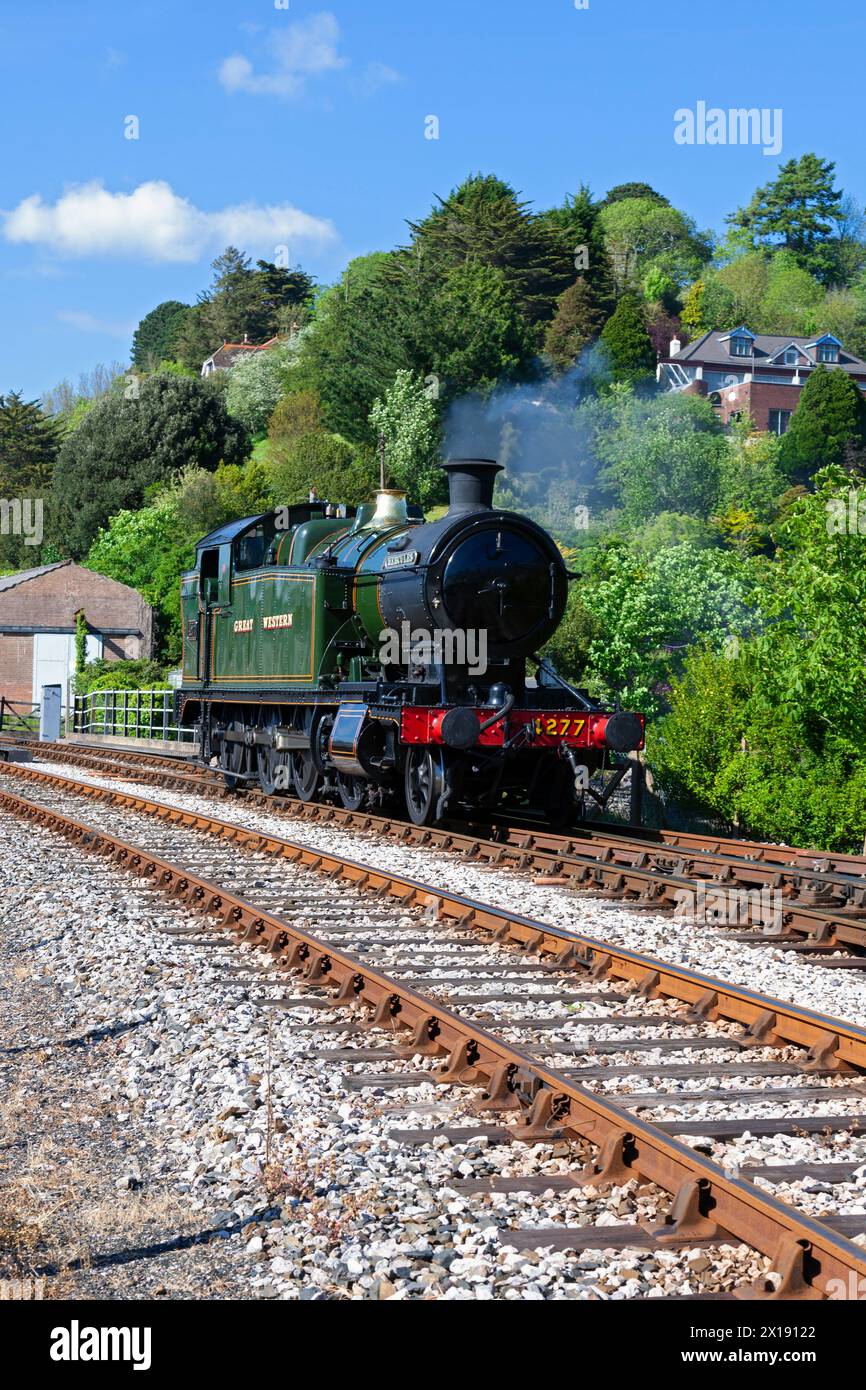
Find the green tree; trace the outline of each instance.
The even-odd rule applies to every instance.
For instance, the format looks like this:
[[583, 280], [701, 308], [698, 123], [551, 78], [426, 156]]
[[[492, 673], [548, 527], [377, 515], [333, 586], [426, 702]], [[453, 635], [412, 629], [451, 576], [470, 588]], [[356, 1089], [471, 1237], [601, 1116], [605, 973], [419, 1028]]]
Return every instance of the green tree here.
[[430, 304], [428, 348], [432, 374], [442, 379], [441, 384], [448, 393], [492, 386], [503, 377], [517, 376], [530, 369], [534, 354], [533, 339], [503, 271], [490, 265], [468, 262], [447, 271]]
[[707, 399], [691, 396], [663, 395], [647, 400], [625, 396], [615, 403], [611, 418], [601, 423], [600, 453], [606, 466], [602, 480], [612, 487], [629, 526], [640, 526], [664, 511], [707, 518], [716, 503], [726, 445], [722, 428]]
[[674, 285], [681, 289], [698, 275], [712, 252], [708, 236], [698, 232], [693, 221], [678, 210], [646, 198], [627, 198], [604, 207], [599, 215], [618, 293], [636, 291], [648, 272], [654, 268], [664, 273]]
[[788, 482], [780, 467], [781, 440], [775, 435], [753, 429], [749, 420], [732, 425], [725, 439], [726, 448], [721, 458], [716, 514], [723, 533], [734, 539], [737, 531], [747, 533], [748, 549], [756, 548], [767, 539], [767, 527], [775, 518]]
[[804, 481], [826, 465], [842, 463], [848, 446], [852, 444], [859, 449], [866, 445], [866, 402], [856, 383], [844, 372], [821, 364], [813, 370], [802, 390], [797, 408], [782, 441], [780, 465], [789, 478]]
[[439, 280], [444, 273], [472, 262], [499, 271], [520, 312], [529, 325], [542, 324], [552, 316], [556, 299], [574, 277], [573, 261], [562, 240], [543, 217], [534, 216], [510, 186], [494, 176], [475, 175], [468, 178], [419, 223], [409, 223], [413, 240], [402, 261], [406, 274], [415, 273], [413, 261], [419, 263], [422, 275]]
[[836, 273], [837, 265], [832, 242], [834, 218], [838, 215], [843, 195], [834, 185], [835, 164], [810, 153], [783, 163], [776, 179], [757, 189], [750, 203], [726, 218], [734, 231], [741, 233], [754, 247], [769, 250], [781, 248], [791, 253], [800, 267], [825, 283], [831, 282]]
[[718, 330], [729, 329], [743, 321], [742, 316], [738, 317], [736, 310], [736, 298], [734, 292], [722, 282], [718, 274], [708, 269], [702, 279], [702, 291], [700, 303], [700, 313], [704, 330]]
[[271, 510], [275, 503], [270, 470], [266, 464], [255, 458], [242, 465], [221, 463], [213, 472], [194, 466], [187, 467], [158, 497], [155, 504], [165, 498], [175, 507], [183, 535], [199, 538], [225, 523]]
[[758, 320], [764, 333], [802, 335], [815, 331], [822, 311], [824, 292], [818, 280], [798, 265], [792, 254], [783, 252], [775, 255], [770, 267], [767, 289], [761, 301]]
[[273, 411], [268, 423], [268, 436], [270, 457], [274, 458], [279, 450], [290, 445], [303, 434], [324, 430], [321, 399], [316, 391], [302, 390], [283, 396]]
[[564, 369], [572, 365], [587, 345], [596, 339], [604, 323], [604, 315], [598, 304], [588, 280], [581, 276], [557, 299], [557, 312], [545, 332], [544, 351], [556, 367]]
[[579, 586], [573, 583], [569, 589], [566, 610], [561, 624], [543, 650], [542, 655], [549, 657], [561, 674], [574, 681], [584, 682], [587, 675], [592, 645], [602, 637], [602, 624], [587, 607]]
[[410, 501], [425, 506], [444, 495], [443, 474], [437, 466], [440, 452], [440, 432], [437, 411], [421, 380], [408, 371], [399, 371], [385, 396], [375, 402], [371, 412], [371, 424], [385, 442], [388, 477], [406, 492]]
[[162, 360], [173, 359], [190, 306], [174, 300], [169, 300], [161, 303], [141, 320], [133, 335], [132, 346], [132, 364], [142, 371], [150, 371], [155, 369]]
[[820, 329], [834, 334], [848, 351], [861, 358], [866, 357], [866, 294], [859, 289], [860, 280], [853, 287], [828, 291], [820, 308]]
[[38, 401], [25, 401], [20, 393], [13, 392], [5, 396], [0, 395], [0, 495], [4, 502], [22, 507], [22, 530], [17, 534], [4, 513], [0, 541], [0, 571], [38, 565], [45, 551], [39, 552], [44, 539], [38, 534], [45, 526], [45, 509], [61, 435], [58, 423], [44, 414]]
[[[406, 326], [411, 316], [408, 306], [414, 287], [408, 277], [398, 274], [395, 254], [378, 253], [351, 261], [338, 284], [325, 291], [317, 301], [314, 316], [300, 346], [297, 361], [289, 373], [289, 392], [314, 391], [319, 396], [326, 425], [355, 444], [373, 446], [376, 440], [368, 421], [373, 402], [385, 392], [399, 368], [416, 364], [417, 354], [408, 344]], [[432, 371], [430, 359], [417, 363], [416, 370]]]
[[[588, 186], [582, 184], [576, 195], [567, 195], [562, 204], [540, 214], [537, 219], [540, 225], [548, 229], [561, 243], [579, 276], [587, 282], [599, 307], [607, 316], [614, 308], [613, 278], [599, 215], [601, 206], [595, 203]], [[563, 302], [560, 294], [557, 304]]]
[[685, 329], [695, 336], [705, 331], [708, 326], [706, 320], [703, 302], [705, 293], [705, 284], [703, 279], [699, 279], [690, 286], [684, 298], [681, 313], [681, 321]]
[[242, 342], [246, 333], [252, 343], [261, 343], [280, 333], [296, 330], [306, 319], [313, 292], [313, 281], [304, 271], [282, 268], [260, 259], [254, 268], [250, 259], [231, 245], [212, 263], [213, 279], [209, 288], [186, 315], [176, 346], [176, 354], [185, 367], [199, 371], [203, 361], [225, 341]]
[[[860, 676], [866, 657], [866, 552], [860, 527], [846, 524], [851, 514], [866, 519], [866, 489], [855, 488], [853, 509], [850, 478], [839, 469], [828, 468], [815, 478], [815, 491], [794, 501], [777, 530], [778, 549], [773, 559], [759, 563], [755, 596], [762, 622], [727, 661], [712, 653], [691, 652], [671, 694], [672, 713], [651, 733], [650, 759], [658, 777], [676, 797], [688, 792], [708, 811], [756, 835], [824, 849], [860, 851], [866, 822], [866, 724]], [[845, 524], [831, 525], [834, 516]]]
[[632, 297], [624, 296], [620, 301], [615, 312], [607, 322], [601, 332], [601, 340], [607, 352], [616, 381], [633, 382], [638, 381], [651, 375], [656, 365], [656, 355], [649, 337], [639, 305]]
[[732, 299], [728, 312], [729, 319], [724, 326], [729, 329], [741, 323], [754, 327], [754, 331], [771, 332], [762, 319], [764, 300], [769, 288], [772, 274], [772, 262], [763, 253], [747, 252], [732, 259], [716, 272], [719, 288], [730, 292]]
[[372, 451], [356, 450], [340, 436], [319, 431], [300, 436], [287, 449], [284, 455], [272, 463], [270, 471], [272, 489], [278, 506], [306, 500], [310, 489], [314, 487], [320, 497], [335, 502], [358, 503], [369, 499], [378, 485], [377, 469]]
[[833, 217], [834, 233], [829, 249], [835, 268], [832, 277], [832, 284], [844, 287], [851, 286], [866, 269], [866, 210], [850, 195], [844, 193], [837, 212]]
[[586, 587], [582, 600], [600, 628], [600, 636], [590, 643], [588, 660], [597, 691], [606, 699], [620, 698], [627, 706], [654, 714], [665, 708], [671, 680], [682, 668], [688, 649], [701, 639], [721, 650], [731, 630], [739, 631], [750, 620], [745, 603], [746, 591], [733, 556], [683, 543], [644, 557], [622, 544], [612, 547], [606, 558], [604, 578]]
[[220, 461], [243, 462], [249, 441], [243, 426], [227, 416], [221, 395], [201, 381], [159, 373], [104, 398], [95, 405], [75, 431], [66, 437], [57, 457], [52, 488], [52, 509], [58, 531], [73, 556], [82, 556], [109, 517], [141, 505], [146, 489], [173, 476], [191, 463], [212, 470]]
[[[763, 320], [762, 306], [770, 281], [770, 265], [767, 257], [761, 253], [746, 252], [740, 254], [719, 269], [708, 267], [698, 282], [691, 287], [683, 308], [683, 323], [696, 330], [728, 330], [742, 322], [756, 331], [769, 331]], [[697, 322], [690, 321], [696, 311]]]
[[0, 395], [0, 488], [5, 496], [39, 495], [49, 488], [55, 459], [60, 442], [61, 432], [56, 422], [44, 414], [38, 401], [25, 401], [20, 392], [12, 392], [5, 396]]
[[124, 510], [112, 515], [107, 526], [98, 531], [86, 555], [85, 563], [88, 568], [136, 588], [155, 609], [158, 647], [165, 660], [174, 664], [181, 656], [180, 599], [180, 575], [195, 564], [195, 537], [182, 528], [175, 499], [166, 495], [154, 505], [146, 506], [136, 511]]
[[655, 190], [648, 184], [641, 182], [629, 182], [612, 187], [605, 196], [602, 205], [609, 206], [620, 201], [635, 199], [642, 199], [650, 201], [662, 206], [670, 206], [669, 200]]

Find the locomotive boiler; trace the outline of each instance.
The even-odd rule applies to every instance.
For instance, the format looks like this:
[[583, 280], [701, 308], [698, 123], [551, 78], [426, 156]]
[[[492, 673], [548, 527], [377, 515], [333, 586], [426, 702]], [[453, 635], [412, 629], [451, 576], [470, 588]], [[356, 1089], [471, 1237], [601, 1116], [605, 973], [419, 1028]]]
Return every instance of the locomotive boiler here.
[[538, 654], [563, 619], [569, 576], [554, 540], [530, 518], [493, 507], [494, 480], [501, 465], [486, 459], [447, 460], [450, 500], [445, 516], [429, 523], [401, 492], [385, 489], [356, 509], [314, 501], [231, 523], [198, 542], [195, 570], [182, 577], [183, 677], [177, 699], [180, 722], [197, 725], [202, 758], [221, 767], [229, 787], [257, 782], [268, 794], [286, 790], [306, 801], [332, 796], [351, 809], [403, 801], [415, 824], [432, 823], [461, 808], [494, 807], [504, 800], [537, 807], [560, 824], [578, 812], [591, 773], [643, 745], [643, 717], [604, 709], [562, 679]]

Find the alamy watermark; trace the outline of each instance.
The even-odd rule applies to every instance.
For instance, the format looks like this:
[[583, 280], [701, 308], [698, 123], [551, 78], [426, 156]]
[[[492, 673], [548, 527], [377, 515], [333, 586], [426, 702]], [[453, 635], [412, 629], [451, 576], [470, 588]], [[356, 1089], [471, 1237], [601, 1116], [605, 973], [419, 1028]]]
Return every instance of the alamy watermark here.
[[674, 916], [696, 923], [707, 925], [759, 927], [765, 936], [781, 936], [784, 929], [784, 915], [783, 896], [778, 889], [750, 889], [716, 886], [699, 879], [694, 889], [678, 889], [674, 895], [676, 903]]
[[56, 1326], [51, 1332], [50, 1360], [58, 1362], [130, 1362], [134, 1371], [149, 1370], [152, 1358], [152, 1330], [148, 1327], [83, 1326], [76, 1318], [67, 1326]]
[[826, 504], [826, 529], [828, 536], [839, 535], [866, 535], [866, 491], [850, 488], [847, 500], [840, 498], [830, 498]]
[[18, 498], [0, 499], [0, 535], [13, 535], [23, 537], [25, 545], [36, 546], [41, 545], [43, 538], [43, 499]]
[[783, 110], [779, 108], [728, 108], [707, 107], [706, 101], [698, 100], [695, 109], [679, 108], [674, 114], [674, 141], [681, 145], [761, 145], [764, 156], [778, 156], [782, 149]]
[[486, 629], [436, 629], [434, 633], [422, 628], [413, 629], [408, 621], [402, 621], [400, 629], [386, 628], [379, 633], [379, 647], [378, 658], [382, 665], [407, 667], [418, 665], [457, 666], [466, 667], [468, 675], [481, 676], [488, 670]]
[[23, 1277], [19, 1278], [0, 1279], [0, 1301], [40, 1301], [44, 1299], [45, 1283], [45, 1277]]

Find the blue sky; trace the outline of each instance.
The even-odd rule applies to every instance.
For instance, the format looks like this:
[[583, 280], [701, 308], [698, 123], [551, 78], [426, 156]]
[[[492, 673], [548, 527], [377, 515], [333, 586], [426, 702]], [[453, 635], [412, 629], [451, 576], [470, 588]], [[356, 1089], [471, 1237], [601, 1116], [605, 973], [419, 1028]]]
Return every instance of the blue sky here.
[[[133, 0], [40, 0], [39, 5], [0, 0], [0, 128], [4, 132], [0, 210], [0, 392], [21, 388], [30, 397], [102, 361], [127, 359], [133, 325], [163, 298], [192, 302], [210, 279], [209, 262], [228, 241], [273, 260], [277, 245], [322, 281], [332, 280], [351, 257], [405, 240], [405, 219], [418, 217], [471, 171], [496, 172], [540, 208], [587, 182], [597, 194], [624, 180], [645, 179], [711, 229], [773, 174], [779, 162], [755, 146], [680, 146], [673, 139], [675, 110], [697, 106], [779, 108], [783, 113], [782, 160], [811, 150], [837, 161], [838, 182], [863, 202], [862, 82], [866, 12], [861, 0], [839, 0], [831, 7], [804, 0], [773, 5], [731, 0], [722, 6], [663, 4], [646, 0], [534, 0], [322, 0]], [[424, 138], [428, 116], [439, 118], [439, 139]], [[139, 120], [138, 139], [124, 137], [131, 115]]]

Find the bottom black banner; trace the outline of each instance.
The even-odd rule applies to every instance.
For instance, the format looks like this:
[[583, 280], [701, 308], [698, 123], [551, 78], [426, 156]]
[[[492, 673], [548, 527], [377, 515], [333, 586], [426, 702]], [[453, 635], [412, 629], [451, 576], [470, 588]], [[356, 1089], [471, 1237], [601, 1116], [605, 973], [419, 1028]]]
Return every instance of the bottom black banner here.
[[[228, 1377], [235, 1363], [248, 1374], [253, 1361], [263, 1367], [290, 1355], [287, 1333], [318, 1336], [335, 1331], [344, 1316], [350, 1316], [353, 1330], [397, 1336], [400, 1330], [418, 1336], [417, 1311], [407, 1325], [396, 1310], [381, 1323], [369, 1307], [352, 1311], [325, 1299], [303, 1303], [187, 1301], [127, 1303], [0, 1302], [0, 1330], [25, 1368], [51, 1380], [127, 1373], [139, 1376], [184, 1371]], [[510, 1301], [508, 1332], [552, 1331], [579, 1339], [575, 1348], [560, 1343], [558, 1355], [567, 1361], [592, 1349], [662, 1373], [681, 1367], [701, 1373], [711, 1367], [759, 1366], [786, 1370], [794, 1365], [834, 1373], [849, 1362], [862, 1329], [862, 1301], [852, 1300], [765, 1302], [761, 1301], [648, 1299], [640, 1301], [562, 1301], [545, 1313], [524, 1307], [527, 1324], [514, 1323], [515, 1305]], [[491, 1344], [477, 1321], [479, 1300], [460, 1300], [473, 1311], [472, 1333], [457, 1309], [460, 1344], [461, 1379], [471, 1367], [473, 1339], [480, 1332], [477, 1367], [487, 1375], [491, 1367]], [[447, 1309], [426, 1308], [423, 1336], [442, 1329], [441, 1316], [454, 1317], [454, 1302]], [[499, 1332], [499, 1310], [486, 1304], [484, 1315]], [[442, 1344], [443, 1370], [455, 1346], [451, 1341]]]

